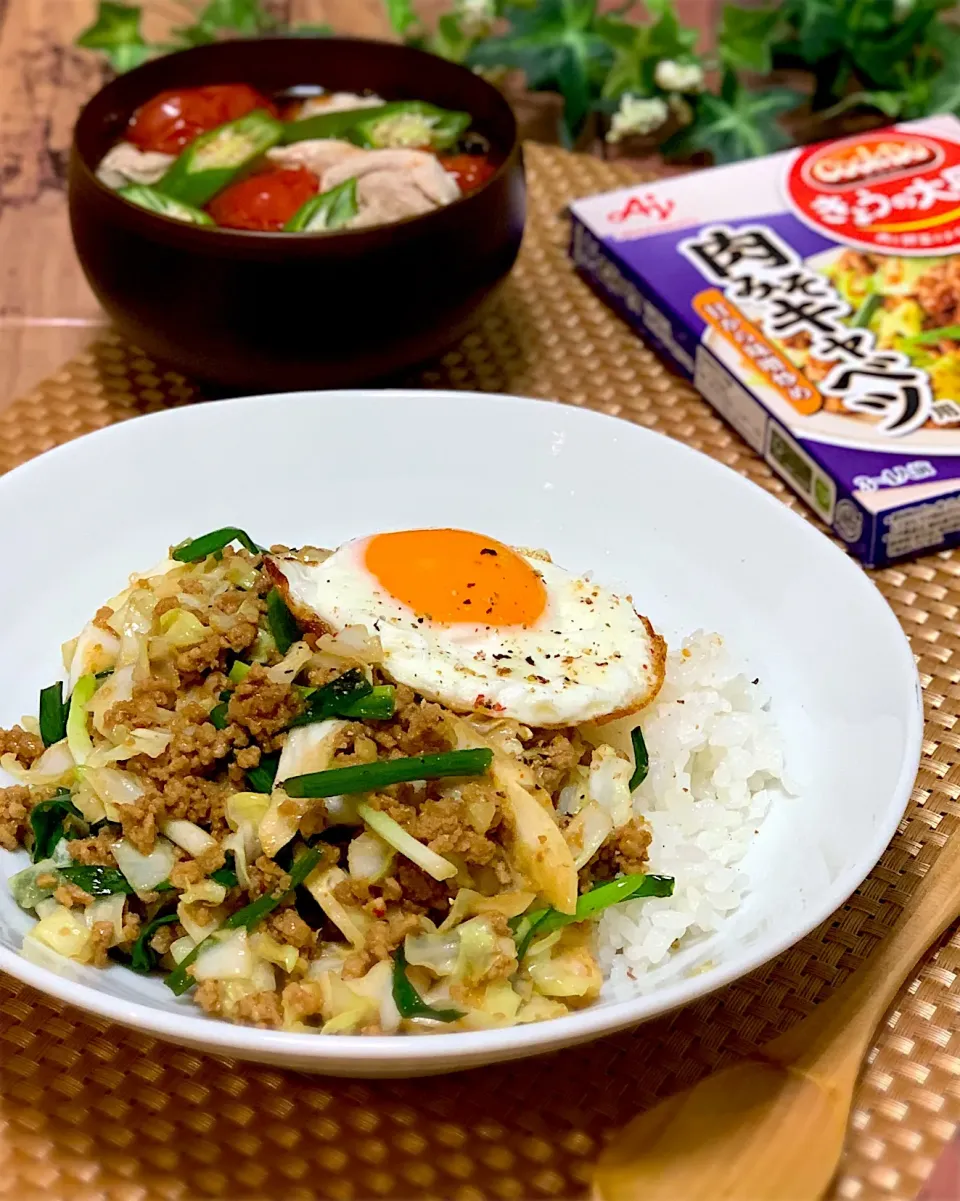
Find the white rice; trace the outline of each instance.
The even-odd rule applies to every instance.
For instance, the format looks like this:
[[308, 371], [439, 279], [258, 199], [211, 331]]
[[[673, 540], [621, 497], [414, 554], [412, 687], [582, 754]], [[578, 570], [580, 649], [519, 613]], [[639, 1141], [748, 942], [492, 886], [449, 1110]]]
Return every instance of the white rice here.
[[721, 637], [700, 631], [668, 656], [665, 683], [657, 700], [643, 715], [642, 726], [650, 762], [649, 775], [633, 794], [634, 810], [646, 818], [653, 831], [648, 871], [676, 878], [673, 897], [641, 899], [609, 908], [599, 922], [599, 958], [608, 981], [604, 993], [614, 999], [642, 992], [646, 976], [715, 930], [740, 906], [748, 881], [738, 869], [773, 799], [784, 793], [782, 744], [776, 727], [766, 708], [769, 699], [760, 684], [733, 662]]

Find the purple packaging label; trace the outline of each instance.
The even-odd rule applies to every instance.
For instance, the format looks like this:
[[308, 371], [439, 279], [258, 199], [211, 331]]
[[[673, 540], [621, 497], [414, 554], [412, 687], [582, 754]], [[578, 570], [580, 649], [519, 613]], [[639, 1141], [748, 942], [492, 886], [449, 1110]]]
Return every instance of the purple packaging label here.
[[960, 120], [936, 117], [796, 151], [586, 198], [573, 204], [572, 258], [604, 299], [675, 364], [745, 440], [797, 491], [865, 564], [875, 566], [960, 542]]

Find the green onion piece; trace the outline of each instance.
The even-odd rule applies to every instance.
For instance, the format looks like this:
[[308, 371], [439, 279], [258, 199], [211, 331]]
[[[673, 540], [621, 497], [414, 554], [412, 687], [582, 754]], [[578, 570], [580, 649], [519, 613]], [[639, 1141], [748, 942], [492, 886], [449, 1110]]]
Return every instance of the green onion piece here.
[[30, 812], [30, 823], [33, 835], [31, 858], [34, 863], [50, 858], [61, 840], [85, 837], [89, 831], [80, 811], [72, 804], [68, 790], [59, 790], [55, 796], [34, 806]]
[[131, 970], [144, 974], [149, 972], [157, 966], [159, 958], [157, 954], [149, 945], [149, 941], [160, 927], [176, 922], [178, 918], [176, 913], [171, 913], [154, 919], [142, 927], [139, 935], [133, 946], [129, 966]]
[[297, 232], [310, 233], [331, 232], [346, 225], [359, 212], [356, 178], [351, 177], [335, 187], [308, 199], [286, 223], [283, 228], [285, 232]]
[[232, 853], [228, 853], [224, 866], [210, 874], [210, 879], [219, 884], [227, 888], [237, 887], [238, 879], [235, 869], [235, 858]]
[[[226, 930], [242, 928], [250, 930], [264, 917], [271, 912], [291, 893], [304, 882], [323, 857], [323, 849], [310, 849], [294, 862], [289, 871], [289, 886], [278, 894], [267, 894], [231, 915], [223, 924], [222, 929]], [[187, 970], [196, 960], [211, 935], [198, 944], [165, 979], [165, 984], [179, 997], [196, 983]]]
[[174, 887], [168, 879], [156, 884], [151, 891], [159, 893], [173, 891]]
[[224, 730], [229, 723], [228, 714], [228, 703], [222, 701], [212, 709], [209, 714], [209, 721], [219, 730]]
[[675, 882], [672, 877], [641, 873], [636, 873], [596, 884], [578, 898], [576, 912], [569, 916], [549, 907], [527, 913], [509, 921], [517, 948], [518, 961], [522, 959], [534, 937], [539, 937], [567, 925], [588, 919], [612, 905], [642, 897], [668, 897], [673, 894]]
[[641, 784], [648, 774], [649, 766], [649, 757], [641, 727], [637, 726], [631, 731], [631, 740], [634, 754], [635, 768], [629, 782], [629, 788], [632, 792]]
[[386, 720], [394, 715], [396, 707], [396, 691], [393, 685], [378, 685], [368, 694], [344, 702], [336, 712], [335, 716], [360, 720]]
[[455, 1009], [437, 1009], [425, 1003], [408, 978], [406, 970], [407, 964], [402, 943], [395, 952], [393, 961], [392, 992], [394, 1002], [401, 1017], [408, 1018], [423, 1017], [446, 1023], [458, 1020], [465, 1015]]
[[905, 350], [911, 347], [935, 344], [943, 340], [960, 341], [960, 325], [952, 325], [925, 331], [921, 333], [903, 338], [901, 344]]
[[134, 889], [119, 870], [105, 865], [93, 865], [75, 864], [58, 869], [59, 875], [92, 896], [106, 896], [120, 893], [129, 895], [134, 893]]
[[266, 597], [267, 620], [278, 651], [281, 655], [285, 655], [291, 645], [300, 638], [300, 629], [296, 621], [278, 590], [273, 587]]
[[311, 692], [307, 709], [290, 723], [292, 727], [310, 724], [335, 716], [348, 717], [356, 717], [360, 715], [349, 711], [351, 703], [372, 695], [375, 691], [361, 670], [353, 668]]
[[284, 781], [282, 786], [289, 796], [299, 798], [322, 798], [377, 790], [397, 783], [449, 777], [480, 775], [487, 771], [492, 760], [492, 751], [486, 748], [477, 748], [430, 755], [393, 759], [295, 776]]
[[63, 701], [63, 682], [59, 681], [42, 689], [39, 696], [39, 720], [40, 734], [45, 747], [50, 746], [66, 737], [66, 726], [68, 707]]
[[249, 536], [246, 532], [237, 527], [223, 527], [200, 537], [183, 543], [172, 551], [171, 557], [178, 562], [196, 562], [204, 559], [208, 556], [222, 550], [233, 541], [237, 541], [250, 553], [256, 555], [262, 553], [261, 549]]
[[883, 298], [881, 294], [876, 292], [870, 292], [865, 297], [854, 314], [850, 321], [850, 325], [854, 327], [866, 328], [869, 324], [878, 307], [881, 305]]
[[228, 678], [233, 685], [238, 685], [244, 680], [251, 670], [251, 664], [246, 663], [238, 659], [232, 665], [228, 674]]
[[258, 766], [247, 771], [246, 778], [251, 790], [262, 793], [268, 793], [272, 792], [279, 762], [279, 754], [261, 756], [261, 760]]

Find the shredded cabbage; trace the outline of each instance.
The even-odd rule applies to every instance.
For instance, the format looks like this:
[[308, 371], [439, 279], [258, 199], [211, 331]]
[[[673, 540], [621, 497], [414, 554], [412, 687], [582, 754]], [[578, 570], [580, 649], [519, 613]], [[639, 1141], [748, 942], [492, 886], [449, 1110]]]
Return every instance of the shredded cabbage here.
[[86, 675], [93, 675], [111, 669], [114, 665], [120, 649], [120, 638], [109, 630], [104, 630], [90, 622], [83, 629], [71, 648], [69, 643], [64, 645], [64, 657], [66, 661], [68, 648], [70, 661], [65, 663], [69, 674], [67, 692], [72, 692], [81, 678]]
[[66, 725], [66, 740], [74, 762], [78, 766], [85, 764], [93, 748], [92, 740], [87, 726], [88, 706], [97, 689], [98, 681], [93, 674], [80, 677], [72, 693], [69, 712]]
[[618, 829], [630, 820], [632, 813], [631, 795], [629, 784], [633, 769], [630, 762], [621, 756], [610, 745], [601, 745], [594, 750], [589, 767], [589, 792], [591, 799], [608, 812], [614, 828]]
[[180, 896], [180, 902], [188, 905], [199, 902], [216, 906], [222, 903], [225, 899], [227, 891], [226, 886], [208, 878], [206, 878], [189, 885]]
[[313, 651], [304, 641], [299, 641], [292, 644], [284, 658], [277, 664], [267, 669], [266, 675], [272, 682], [282, 684], [291, 684], [296, 677], [312, 657]]
[[457, 874], [456, 866], [416, 839], [385, 813], [375, 809], [366, 802], [360, 802], [357, 806], [357, 812], [367, 825], [386, 842], [419, 866], [432, 877], [439, 881], [451, 878]]
[[165, 836], [192, 856], [196, 857], [218, 846], [216, 839], [194, 822], [182, 819], [164, 821], [161, 826], [162, 831]]
[[157, 838], [153, 849], [148, 855], [144, 855], [125, 839], [118, 840], [111, 848], [115, 859], [121, 871], [136, 892], [149, 892], [161, 883], [167, 880], [176, 860], [175, 852], [170, 842], [162, 838]]
[[88, 962], [92, 957], [92, 935], [83, 918], [77, 915], [74, 911], [54, 902], [52, 908], [46, 909], [38, 922], [27, 934], [26, 939], [35, 939], [50, 949], [67, 958], [83, 963]]
[[182, 608], [178, 608], [163, 613], [159, 620], [159, 627], [169, 646], [179, 649], [199, 643], [211, 632], [199, 619], [196, 615]]
[[292, 972], [298, 963], [299, 957], [297, 949], [289, 944], [281, 944], [269, 934], [262, 932], [253, 935], [250, 940], [251, 951], [258, 957], [283, 968], [288, 974]]
[[347, 858], [350, 877], [372, 881], [378, 881], [387, 875], [395, 857], [394, 848], [377, 835], [367, 829], [352, 839], [347, 848]]
[[113, 926], [113, 935], [110, 945], [115, 946], [119, 944], [122, 938], [122, 932], [125, 903], [125, 895], [119, 893], [96, 899], [93, 904], [89, 905], [83, 913], [88, 927], [91, 931], [96, 923], [107, 922]]
[[[60, 883], [60, 879], [57, 873], [57, 863], [53, 858], [43, 860], [26, 868], [9, 878], [8, 885], [16, 903], [25, 909], [34, 909], [43, 901], [50, 898]], [[42, 886], [37, 883], [38, 879], [46, 875], [53, 875], [52, 884]]]
[[29, 769], [23, 767], [11, 752], [0, 755], [0, 767], [20, 783], [32, 787], [56, 787], [67, 786], [72, 782], [75, 772], [75, 763], [65, 738], [46, 749]]
[[193, 966], [192, 973], [196, 980], [227, 980], [249, 978], [254, 970], [254, 957], [249, 945], [248, 932], [243, 928], [231, 931], [217, 933], [200, 953]]
[[457, 930], [442, 932], [430, 932], [407, 935], [404, 942], [404, 954], [409, 965], [424, 967], [439, 977], [447, 976], [453, 973], [460, 951], [460, 936]]
[[329, 918], [341, 931], [352, 945], [358, 948], [363, 946], [371, 919], [360, 907], [345, 907], [334, 895], [335, 886], [348, 878], [339, 867], [333, 866], [328, 868], [319, 867], [306, 879], [305, 886]]
[[270, 805], [270, 798], [266, 794], [255, 792], [238, 792], [233, 794], [227, 799], [225, 807], [225, 814], [231, 829], [236, 830], [245, 823], [259, 824]]

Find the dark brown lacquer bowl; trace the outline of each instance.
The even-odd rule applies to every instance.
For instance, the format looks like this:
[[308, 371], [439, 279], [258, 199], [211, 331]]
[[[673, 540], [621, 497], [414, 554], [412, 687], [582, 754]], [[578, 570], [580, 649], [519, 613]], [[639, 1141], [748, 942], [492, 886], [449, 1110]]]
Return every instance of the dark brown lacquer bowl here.
[[[524, 225], [525, 187], [515, 119], [507, 102], [496, 89], [469, 70], [419, 50], [382, 42], [340, 38], [280, 38], [222, 43], [195, 48], [145, 64], [108, 84], [83, 109], [75, 129], [69, 173], [69, 208], [73, 238], [82, 267], [96, 295], [123, 335], [193, 378], [241, 392], [346, 386], [383, 377], [435, 355], [468, 329], [480, 305], [513, 267]], [[487, 137], [500, 167], [480, 190], [434, 212], [385, 226], [333, 234], [296, 235], [211, 229], [180, 224], [128, 204], [95, 179], [95, 168], [141, 103], [168, 88], [243, 81], [268, 94], [300, 84], [319, 84], [332, 90], [375, 91], [386, 99], [420, 99], [473, 114], [473, 128]]]

